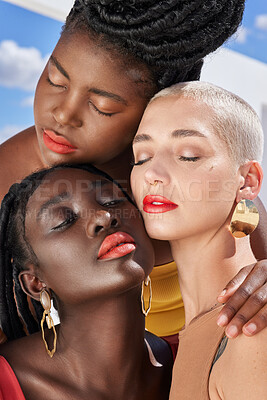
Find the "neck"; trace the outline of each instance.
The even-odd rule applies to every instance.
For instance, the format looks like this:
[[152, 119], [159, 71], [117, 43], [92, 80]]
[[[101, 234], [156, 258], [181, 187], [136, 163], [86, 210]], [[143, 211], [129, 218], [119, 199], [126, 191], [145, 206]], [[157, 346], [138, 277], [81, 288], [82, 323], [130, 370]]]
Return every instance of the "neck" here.
[[223, 227], [217, 233], [206, 232], [205, 234], [180, 240], [175, 240], [171, 242], [172, 253], [178, 266], [178, 270], [179, 282], [184, 303], [185, 308], [186, 326], [197, 316], [208, 311], [216, 305], [218, 296], [225, 286], [237, 273], [241, 268], [256, 261], [250, 247], [249, 241], [249, 237], [237, 239], [233, 238], [227, 227]]
[[64, 358], [64, 362], [69, 361], [72, 370], [76, 371], [76, 375], [84, 378], [84, 382], [89, 382], [97, 387], [107, 387], [111, 390], [119, 390], [118, 397], [125, 388], [129, 388], [129, 383], [135, 379], [141, 382], [141, 370], [144, 358], [147, 354], [144, 342], [144, 318], [140, 310], [140, 290], [135, 289], [129, 292], [100, 301], [92, 301], [88, 304], [76, 306], [72, 308], [68, 306], [68, 310], [61, 310], [60, 315], [61, 322], [58, 333], [57, 357]]

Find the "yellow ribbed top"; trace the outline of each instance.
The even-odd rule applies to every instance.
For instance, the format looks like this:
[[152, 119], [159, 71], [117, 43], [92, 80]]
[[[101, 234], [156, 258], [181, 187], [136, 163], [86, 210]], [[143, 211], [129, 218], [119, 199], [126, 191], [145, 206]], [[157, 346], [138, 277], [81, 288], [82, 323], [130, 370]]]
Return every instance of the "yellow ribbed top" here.
[[[155, 267], [150, 275], [152, 286], [152, 302], [151, 309], [146, 319], [146, 329], [159, 336], [167, 336], [175, 334], [183, 327], [185, 321], [184, 318], [184, 308], [178, 281], [178, 274], [175, 262], [170, 263]], [[144, 296], [146, 304], [148, 304], [149, 290], [145, 287]]]

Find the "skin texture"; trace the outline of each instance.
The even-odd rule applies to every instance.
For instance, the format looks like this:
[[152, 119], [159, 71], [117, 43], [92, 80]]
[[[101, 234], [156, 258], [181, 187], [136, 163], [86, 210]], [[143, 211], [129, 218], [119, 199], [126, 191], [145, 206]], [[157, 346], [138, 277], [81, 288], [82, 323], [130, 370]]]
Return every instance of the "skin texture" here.
[[[88, 40], [88, 35], [68, 35], [60, 39], [39, 81], [36, 92], [34, 108], [35, 122], [38, 141], [43, 158], [49, 165], [61, 163], [67, 160], [71, 162], [85, 162], [89, 160], [95, 165], [102, 165], [120, 154], [130, 145], [139, 123], [143, 111], [147, 102], [142, 88], [135, 84], [138, 79], [144, 78], [144, 72], [133, 67], [126, 68], [123, 62], [119, 63], [112, 53], [109, 53]], [[43, 138], [43, 130], [48, 128], [68, 139], [78, 150], [68, 155], [60, 155], [53, 152], [44, 145]], [[108, 92], [105, 96], [95, 92], [100, 90]], [[69, 54], [65, 63], [65, 53]], [[77, 58], [83, 62], [76, 63]]]
[[[45, 288], [53, 297], [57, 305], [61, 323], [57, 328], [58, 339], [56, 352], [51, 360], [46, 353], [40, 333], [35, 334], [3, 345], [1, 351], [13, 368], [27, 399], [107, 399], [167, 399], [170, 384], [172, 357], [166, 343], [152, 335], [146, 336], [157, 356], [164, 366], [160, 368], [152, 367], [144, 341], [144, 317], [141, 312], [140, 299], [141, 283], [153, 268], [153, 249], [145, 232], [142, 221], [136, 208], [128, 202], [116, 185], [100, 177], [78, 169], [67, 169], [53, 172], [49, 175], [29, 199], [25, 227], [26, 236], [38, 260], [38, 266], [29, 264], [19, 276], [25, 291], [35, 299], [39, 299], [41, 290]], [[109, 235], [118, 231], [129, 233], [134, 239], [137, 249], [126, 255], [112, 259], [98, 260], [98, 253], [103, 240]], [[43, 205], [56, 197], [57, 201], [48, 207]], [[50, 346], [52, 342], [51, 332], [45, 332]], [[80, 182], [87, 183], [87, 187], [81, 193]]]
[[[229, 227], [233, 207], [243, 198], [254, 199], [259, 192], [262, 180], [262, 170], [258, 162], [250, 161], [239, 167], [230, 157], [226, 146], [216, 135], [212, 123], [214, 112], [206, 104], [189, 99], [174, 97], [156, 99], [147, 108], [135, 138], [134, 147], [135, 162], [139, 164], [134, 167], [131, 178], [134, 196], [142, 213], [147, 231], [153, 237], [170, 241], [173, 255], [178, 267], [179, 281], [185, 306], [186, 326], [196, 317], [209, 311], [216, 302], [217, 292], [231, 277], [237, 273], [241, 266], [256, 263], [247, 237], [236, 239], [230, 234]], [[266, 352], [263, 345], [267, 335], [264, 330], [260, 335], [250, 339], [242, 335], [234, 341], [230, 341], [230, 346], [220, 359], [220, 366], [215, 373], [212, 369], [210, 395], [211, 399], [236, 399], [245, 398], [247, 392], [252, 399], [266, 398]], [[147, 195], [162, 195], [179, 206], [175, 209], [161, 214], [147, 213], [143, 208], [143, 198]], [[256, 386], [253, 376], [257, 375]], [[255, 374], [251, 362], [257, 370]]]
[[[121, 183], [124, 188], [130, 190], [129, 180], [132, 155], [130, 145], [148, 100], [155, 90], [150, 78], [149, 72], [144, 66], [133, 62], [129, 63], [119, 56], [101, 47], [80, 32], [72, 35], [62, 36], [53, 53], [53, 61], [50, 60], [41, 77], [36, 92], [34, 110], [36, 128], [32, 127], [18, 134], [0, 146], [1, 167], [0, 172], [0, 198], [4, 196], [11, 184], [20, 180], [37, 169], [63, 162], [80, 162], [84, 161], [94, 163]], [[48, 149], [43, 142], [43, 129], [54, 130], [57, 134], [69, 140], [78, 149], [70, 154], [60, 155]], [[168, 243], [163, 241], [153, 241], [155, 256], [155, 265], [160, 265], [172, 261], [172, 257]], [[255, 270], [243, 286], [243, 290], [250, 288], [252, 282], [254, 290], [259, 288], [259, 274], [264, 280], [260, 279], [261, 285], [265, 285], [267, 276], [266, 262], [263, 267], [257, 265]], [[233, 296], [231, 306], [226, 309], [227, 323], [233, 318], [239, 307], [244, 304], [246, 300]], [[254, 315], [255, 307], [245, 308], [247, 321]], [[257, 326], [262, 328], [266, 326], [267, 320], [258, 317]], [[226, 295], [232, 294], [242, 282], [237, 278], [236, 283]], [[240, 319], [237, 326], [241, 330], [243, 323]], [[257, 311], [264, 306], [265, 301], [258, 305]], [[122, 100], [118, 102], [118, 95]], [[108, 116], [100, 113], [112, 114]], [[263, 290], [267, 292], [266, 285]]]

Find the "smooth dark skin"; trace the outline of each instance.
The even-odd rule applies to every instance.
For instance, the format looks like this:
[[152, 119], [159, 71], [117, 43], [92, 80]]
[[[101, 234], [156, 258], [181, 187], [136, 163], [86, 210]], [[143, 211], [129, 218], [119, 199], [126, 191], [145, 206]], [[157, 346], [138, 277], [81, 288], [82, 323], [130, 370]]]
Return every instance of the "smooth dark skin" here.
[[[157, 360], [162, 363], [164, 367], [156, 367], [151, 364], [144, 340], [144, 316], [141, 311], [140, 295], [142, 282], [152, 269], [154, 258], [153, 249], [143, 227], [143, 223], [136, 208], [128, 202], [116, 185], [86, 171], [75, 169], [65, 169], [51, 173], [29, 199], [25, 227], [27, 237], [38, 259], [38, 266], [28, 265], [20, 275], [20, 280], [26, 292], [39, 301], [41, 289], [46, 288], [56, 300], [61, 323], [57, 328], [58, 335], [57, 350], [52, 359], [47, 355], [40, 332], [2, 345], [1, 351], [13, 368], [27, 400], [110, 399], [162, 400], [167, 399], [171, 380], [172, 357], [168, 344], [151, 334], [146, 336]], [[98, 260], [97, 256], [101, 245], [105, 237], [117, 231], [127, 232], [135, 239], [136, 249], [130, 254], [111, 260]], [[70, 195], [51, 206], [38, 217], [41, 208], [48, 200], [67, 191]], [[82, 193], [78, 188], [81, 181], [89, 183], [102, 182], [96, 189], [89, 186]], [[51, 332], [45, 332], [51, 345], [52, 341]], [[67, 184], [62, 183], [63, 178]]]
[[[0, 146], [1, 169], [0, 174], [0, 197], [2, 198], [12, 183], [21, 179], [37, 169], [64, 162], [90, 162], [107, 172], [121, 183], [124, 188], [130, 191], [129, 182], [131, 154], [131, 143], [149, 98], [154, 94], [155, 90], [151, 82], [149, 72], [145, 66], [132, 63], [126, 64], [121, 56], [106, 50], [89, 39], [87, 34], [77, 33], [61, 37], [53, 53], [53, 59], [48, 62], [37, 87], [34, 106], [35, 126], [18, 134]], [[235, 279], [235, 284], [230, 283], [228, 292], [221, 300], [225, 303], [248, 275], [247, 279], [229, 301], [222, 312], [227, 318], [225, 325], [236, 315], [232, 321], [241, 332], [242, 327], [252, 316], [257, 328], [256, 332], [267, 326], [267, 261], [262, 261], [256, 265], [250, 274], [251, 266], [245, 269]], [[47, 149], [42, 142], [42, 132], [44, 128], [53, 130], [67, 139], [78, 148], [77, 152], [67, 155], [59, 155]], [[267, 218], [265, 208], [260, 204], [260, 225], [252, 236], [252, 247], [257, 259], [267, 258], [267, 239], [266, 234]], [[156, 259], [155, 265], [159, 265], [172, 261], [168, 243], [153, 241]], [[261, 200], [257, 200], [258, 206]]]

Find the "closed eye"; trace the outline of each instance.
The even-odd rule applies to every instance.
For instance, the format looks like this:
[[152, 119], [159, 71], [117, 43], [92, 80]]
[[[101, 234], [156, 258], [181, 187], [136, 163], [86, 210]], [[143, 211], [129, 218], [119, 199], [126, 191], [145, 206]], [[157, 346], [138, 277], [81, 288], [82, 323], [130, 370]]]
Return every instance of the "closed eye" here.
[[113, 207], [117, 205], [126, 201], [126, 199], [112, 199], [114, 200], [109, 200], [101, 202], [101, 205], [105, 207]]
[[148, 157], [148, 158], [141, 160], [140, 160], [136, 162], [135, 162], [130, 163], [134, 166], [139, 166], [151, 160], [152, 157]]
[[196, 156], [195, 157], [191, 157], [179, 156], [179, 160], [182, 161], [196, 162], [197, 161], [201, 158]]
[[67, 215], [64, 220], [64, 221], [57, 225], [51, 229], [52, 231], [59, 230], [70, 227], [70, 226], [74, 224], [78, 218], [78, 217], [79, 216], [71, 211], [70, 213], [68, 209]]
[[66, 86], [62, 85], [59, 85], [52, 82], [49, 77], [47, 77], [47, 81], [52, 87], [63, 88], [64, 88], [65, 90]]
[[110, 113], [104, 112], [98, 109], [92, 101], [89, 101], [89, 103], [97, 113], [103, 116], [111, 117], [113, 115], [117, 114], [117, 112]]

